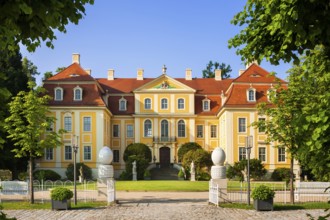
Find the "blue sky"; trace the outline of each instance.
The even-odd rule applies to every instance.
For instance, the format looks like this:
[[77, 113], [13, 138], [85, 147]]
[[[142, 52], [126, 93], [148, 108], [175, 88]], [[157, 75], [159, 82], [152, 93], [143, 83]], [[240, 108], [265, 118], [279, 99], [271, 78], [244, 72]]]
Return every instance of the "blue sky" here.
[[[162, 65], [167, 65], [167, 74], [172, 77], [185, 77], [185, 68], [192, 68], [193, 77], [202, 77], [202, 71], [210, 60], [231, 65], [233, 71], [229, 74], [233, 77], [237, 77], [239, 69], [244, 69], [245, 65], [239, 56], [235, 54], [235, 49], [228, 49], [228, 40], [239, 32], [241, 28], [235, 26], [230, 23], [234, 15], [243, 9], [246, 1], [240, 0], [222, 1], [216, 0], [96, 0], [94, 5], [86, 6], [86, 16], [76, 25], [67, 25], [67, 34], [57, 33], [57, 39], [54, 43], [55, 48], [51, 49], [43, 45], [33, 53], [28, 53], [23, 47], [20, 52], [25, 56], [35, 64], [41, 74], [38, 78], [38, 84], [45, 71], [55, 72], [56, 68], [70, 65], [72, 60], [72, 53], [79, 53], [81, 57], [80, 61], [83, 68], [92, 70], [92, 76], [99, 78], [106, 78], [108, 69], [115, 69], [115, 77], [136, 77], [137, 69], [143, 68], [145, 77], [158, 77], [162, 72]], [[287, 70], [292, 66], [288, 64], [282, 64], [278, 66], [273, 66], [264, 61], [260, 65], [268, 71], [275, 71], [279, 77], [285, 79]]]

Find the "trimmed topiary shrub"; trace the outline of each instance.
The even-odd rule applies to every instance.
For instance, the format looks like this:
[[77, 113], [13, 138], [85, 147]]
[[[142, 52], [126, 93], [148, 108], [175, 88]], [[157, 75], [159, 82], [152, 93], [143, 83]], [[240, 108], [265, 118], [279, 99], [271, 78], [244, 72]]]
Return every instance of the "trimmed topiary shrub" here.
[[209, 169], [211, 165], [212, 167], [213, 162], [212, 162], [210, 153], [206, 151], [203, 149], [198, 149], [196, 150], [192, 150], [188, 152], [185, 154], [183, 159], [182, 166], [184, 167], [185, 171], [190, 171], [190, 167], [193, 160], [194, 162], [196, 175], [197, 179], [203, 171], [202, 172], [203, 167]]
[[288, 168], [276, 168], [272, 174], [271, 179], [275, 181], [285, 181], [287, 185], [290, 181], [290, 169]]
[[63, 200], [68, 200], [72, 198], [73, 196], [73, 192], [67, 188], [62, 187], [58, 187], [56, 188], [52, 190], [51, 189], [51, 193], [50, 195], [52, 200], [62, 201]]
[[198, 143], [194, 142], [189, 142], [185, 143], [179, 148], [178, 153], [178, 161], [181, 162], [183, 161], [183, 158], [186, 153], [192, 150], [202, 149], [202, 148]]
[[[91, 168], [86, 165], [83, 163], [77, 163], [76, 166], [76, 176], [78, 180], [80, 173], [80, 168], [82, 165], [83, 169], [83, 173], [84, 179], [89, 180], [93, 179], [92, 178], [92, 172]], [[74, 177], [74, 166], [73, 164], [69, 164], [67, 168], [66, 173], [67, 179], [73, 181]]]
[[56, 172], [52, 170], [38, 170], [34, 172], [34, 179], [38, 179], [39, 181], [44, 180], [49, 180], [53, 181], [60, 180], [61, 178], [61, 176]]

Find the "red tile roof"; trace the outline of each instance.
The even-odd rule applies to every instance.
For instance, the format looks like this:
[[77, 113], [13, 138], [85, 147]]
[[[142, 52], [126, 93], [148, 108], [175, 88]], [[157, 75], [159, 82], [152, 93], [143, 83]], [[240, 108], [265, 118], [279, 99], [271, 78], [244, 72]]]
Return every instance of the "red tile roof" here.
[[95, 79], [86, 72], [79, 64], [75, 63], [74, 63], [62, 71], [58, 73], [44, 81], [44, 82], [51, 81], [64, 81], [62, 80], [69, 81], [95, 81]]

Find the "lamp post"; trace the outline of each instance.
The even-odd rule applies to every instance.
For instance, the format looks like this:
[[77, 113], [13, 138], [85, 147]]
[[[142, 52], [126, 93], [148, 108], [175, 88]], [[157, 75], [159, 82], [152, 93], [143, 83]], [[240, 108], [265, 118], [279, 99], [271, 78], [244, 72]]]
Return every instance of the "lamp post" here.
[[247, 136], [246, 139], [246, 145], [247, 161], [247, 182], [248, 186], [247, 193], [247, 200], [249, 206], [250, 204], [250, 157], [251, 149], [253, 146], [253, 136]]
[[[73, 157], [74, 169], [74, 205], [77, 205], [77, 197], [76, 180], [76, 156], [78, 149], [78, 137], [80, 136], [73, 135], [72, 142], [72, 148], [74, 153]], [[75, 140], [76, 137], [76, 142]]]

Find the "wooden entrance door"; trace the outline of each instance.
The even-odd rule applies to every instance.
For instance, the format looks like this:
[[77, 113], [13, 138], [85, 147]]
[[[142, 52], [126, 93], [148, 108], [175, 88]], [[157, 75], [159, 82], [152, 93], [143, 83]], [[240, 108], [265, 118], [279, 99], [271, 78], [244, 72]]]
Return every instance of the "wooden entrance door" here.
[[165, 167], [169, 167], [170, 163], [170, 148], [168, 147], [161, 147], [160, 150], [160, 165], [162, 168]]

